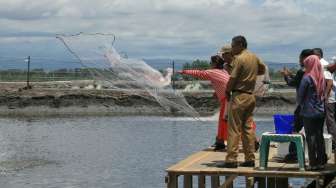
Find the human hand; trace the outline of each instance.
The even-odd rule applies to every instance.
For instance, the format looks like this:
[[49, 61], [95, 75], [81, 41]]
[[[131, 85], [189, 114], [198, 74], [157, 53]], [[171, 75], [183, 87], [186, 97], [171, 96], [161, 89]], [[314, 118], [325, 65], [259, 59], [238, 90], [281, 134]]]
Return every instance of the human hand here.
[[183, 70], [179, 70], [175, 73], [182, 74], [183, 74]]

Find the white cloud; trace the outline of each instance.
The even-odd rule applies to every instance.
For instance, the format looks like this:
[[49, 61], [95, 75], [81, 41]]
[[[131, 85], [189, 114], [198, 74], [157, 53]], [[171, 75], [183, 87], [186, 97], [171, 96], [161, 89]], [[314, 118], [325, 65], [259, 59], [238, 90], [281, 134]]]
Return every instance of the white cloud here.
[[[13, 0], [11, 1], [0, 1], [0, 36], [20, 35], [49, 33], [45, 36], [59, 33], [97, 32], [115, 33], [118, 37], [117, 43], [126, 51], [140, 58], [153, 56], [189, 58], [199, 57], [204, 58], [215, 52], [225, 42], [230, 42], [232, 36], [239, 34], [246, 35], [251, 48], [256, 50], [262, 56], [268, 60], [281, 59], [278, 61], [296, 61], [298, 52], [303, 48], [309, 48], [319, 46], [331, 52], [335, 49], [336, 45], [333, 35], [336, 22], [334, 10], [336, 2], [331, 0], [322, 1], [312, 0], [267, 0], [258, 2], [246, 0], [171, 0], [167, 1], [163, 0], [53, 0]], [[288, 46], [293, 52], [287, 52]], [[285, 45], [287, 49], [282, 49]]]

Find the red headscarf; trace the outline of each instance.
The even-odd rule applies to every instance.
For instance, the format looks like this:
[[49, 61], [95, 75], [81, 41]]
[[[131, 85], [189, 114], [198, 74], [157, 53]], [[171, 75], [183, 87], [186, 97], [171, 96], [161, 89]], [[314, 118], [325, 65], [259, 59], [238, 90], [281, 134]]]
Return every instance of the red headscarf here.
[[310, 76], [312, 79], [316, 88], [317, 93], [320, 98], [323, 99], [324, 96], [325, 82], [322, 66], [320, 62], [320, 60], [318, 56], [314, 55], [310, 55], [304, 60], [303, 64], [305, 68], [305, 73], [304, 75]]

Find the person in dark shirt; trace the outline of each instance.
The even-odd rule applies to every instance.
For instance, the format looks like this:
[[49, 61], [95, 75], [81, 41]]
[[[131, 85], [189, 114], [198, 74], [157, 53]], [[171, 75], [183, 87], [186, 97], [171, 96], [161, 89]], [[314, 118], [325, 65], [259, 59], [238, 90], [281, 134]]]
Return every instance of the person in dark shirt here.
[[314, 51], [311, 49], [305, 49], [300, 52], [299, 60], [300, 68], [294, 76], [285, 66], [284, 68], [281, 72], [283, 75], [286, 82], [288, 86], [294, 87], [297, 89], [298, 89], [303, 76], [304, 75], [303, 64], [304, 59], [308, 57], [309, 56], [314, 54]]
[[325, 145], [323, 135], [323, 128], [325, 115], [324, 102], [325, 85], [325, 81], [319, 57], [315, 55], [311, 55], [304, 60], [305, 73], [301, 81], [298, 92], [298, 101], [301, 108], [300, 114], [303, 119], [303, 124], [305, 129], [307, 145], [308, 145], [309, 166], [306, 168], [309, 170], [319, 170], [323, 169], [326, 162], [325, 155]]
[[[304, 75], [304, 68], [303, 63], [305, 59], [309, 56], [314, 54], [314, 51], [311, 49], [305, 49], [300, 52], [299, 60], [300, 68], [294, 76], [287, 68], [285, 68], [281, 71], [288, 86], [295, 87], [296, 91], [298, 91], [301, 81]], [[301, 107], [298, 103], [297, 106], [294, 112], [294, 127], [293, 129], [295, 133], [297, 133], [302, 129], [303, 125], [303, 121], [301, 116], [300, 115], [300, 111]], [[291, 143], [289, 147], [289, 154], [285, 156], [285, 162], [294, 161], [298, 160], [297, 159], [296, 148], [294, 143]], [[297, 102], [298, 100], [298, 96], [297, 96]]]
[[[300, 54], [299, 61], [301, 69], [300, 68], [294, 76], [287, 68], [284, 68], [281, 72], [283, 75], [286, 82], [288, 86], [295, 87], [297, 91], [298, 89], [301, 81], [305, 72], [304, 73], [303, 66], [303, 61], [309, 56], [314, 54], [313, 50], [311, 49], [304, 49]], [[298, 105], [294, 113], [294, 132], [299, 132], [302, 128], [303, 125], [302, 122], [301, 118], [299, 116], [300, 112], [300, 108], [299, 105]]]

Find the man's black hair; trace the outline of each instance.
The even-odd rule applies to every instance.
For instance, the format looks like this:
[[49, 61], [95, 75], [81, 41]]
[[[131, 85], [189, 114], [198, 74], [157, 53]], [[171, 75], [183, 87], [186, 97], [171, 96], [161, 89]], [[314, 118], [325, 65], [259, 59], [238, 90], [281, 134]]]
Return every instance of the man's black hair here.
[[305, 49], [301, 51], [300, 56], [301, 58], [305, 58], [311, 55], [314, 55], [314, 50], [312, 49]]
[[312, 50], [316, 53], [313, 53], [321, 57], [322, 59], [323, 57], [323, 52], [321, 48], [315, 48]]
[[245, 37], [241, 35], [237, 36], [236, 36], [232, 38], [232, 42], [233, 41], [236, 43], [241, 44], [242, 47], [246, 49], [247, 47], [247, 41]]
[[209, 63], [214, 63], [217, 70], [218, 69], [223, 69], [224, 65], [224, 61], [220, 56], [216, 55], [212, 56], [211, 57], [211, 62]]

